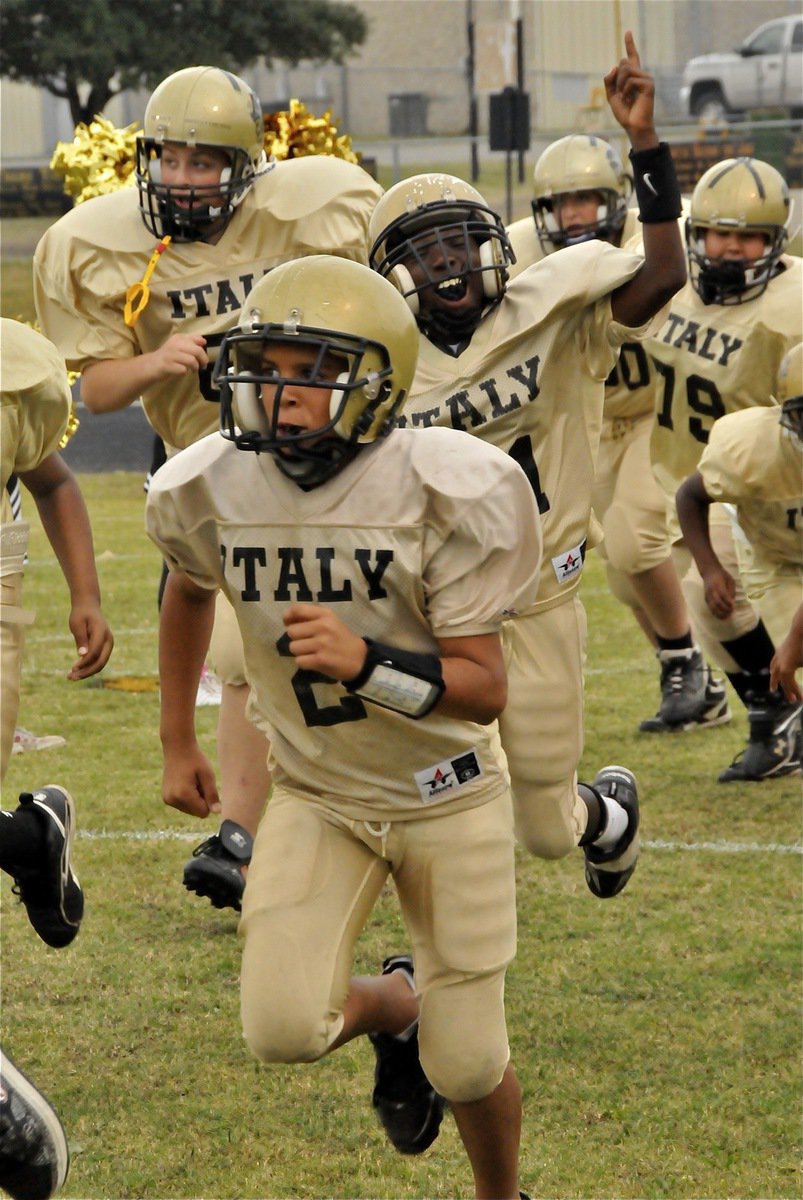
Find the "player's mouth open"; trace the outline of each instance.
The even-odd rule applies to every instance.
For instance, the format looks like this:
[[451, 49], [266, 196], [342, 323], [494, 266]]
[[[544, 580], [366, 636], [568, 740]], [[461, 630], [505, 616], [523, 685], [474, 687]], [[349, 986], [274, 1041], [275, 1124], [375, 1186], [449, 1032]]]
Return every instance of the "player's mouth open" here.
[[462, 300], [466, 296], [468, 289], [468, 281], [466, 276], [459, 276], [461, 277], [447, 279], [436, 285], [434, 290], [438, 297], [449, 302], [456, 302]]

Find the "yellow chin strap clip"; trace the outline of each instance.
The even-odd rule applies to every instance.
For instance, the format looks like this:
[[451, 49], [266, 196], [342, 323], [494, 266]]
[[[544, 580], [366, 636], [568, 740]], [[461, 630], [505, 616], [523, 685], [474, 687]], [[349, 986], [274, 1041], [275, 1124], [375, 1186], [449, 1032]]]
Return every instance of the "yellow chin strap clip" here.
[[124, 321], [127, 327], [133, 327], [142, 312], [146, 307], [149, 301], [150, 295], [149, 283], [160, 257], [166, 249], [172, 240], [170, 235], [166, 235], [158, 244], [151, 256], [142, 280], [129, 286], [126, 292], [126, 298], [124, 308]]

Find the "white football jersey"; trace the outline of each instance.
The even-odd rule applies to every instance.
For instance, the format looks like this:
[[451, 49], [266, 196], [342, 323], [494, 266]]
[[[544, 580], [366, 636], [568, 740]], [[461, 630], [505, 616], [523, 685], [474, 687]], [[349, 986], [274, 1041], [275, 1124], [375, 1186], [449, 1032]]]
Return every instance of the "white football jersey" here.
[[[645, 346], [641, 340], [626, 340], [621, 346], [618, 358], [606, 382], [604, 414], [606, 421], [633, 420], [652, 412], [654, 403], [654, 374]], [[623, 226], [621, 243], [622, 247], [643, 257], [643, 228], [638, 216], [638, 209], [629, 208]]]
[[[653, 392], [649, 359], [642, 340], [624, 340], [619, 349], [619, 357], [614, 364], [606, 381], [604, 419], [633, 419], [653, 410]], [[507, 230], [517, 261], [510, 269], [511, 278], [517, 276], [529, 265], [546, 257], [537, 235], [534, 218], [522, 218], [510, 225]], [[621, 247], [643, 257], [642, 231], [637, 208], [628, 208], [622, 232]]]
[[51, 226], [38, 245], [34, 260], [34, 289], [39, 323], [76, 372], [96, 360], [123, 359], [158, 349], [172, 334], [204, 335], [210, 367], [156, 383], [143, 393], [144, 410], [151, 424], [168, 446], [182, 449], [218, 427], [217, 392], [211, 386], [212, 361], [223, 336], [236, 322], [246, 295], [264, 274], [280, 263], [303, 256], [329, 252], [366, 263], [368, 221], [382, 190], [362, 168], [333, 157], [316, 155], [279, 162], [249, 189], [217, 244], [199, 242], [171, 243], [159, 258], [149, 284], [150, 300], [131, 329], [124, 324], [126, 290], [141, 280], [157, 243], [142, 223], [136, 189], [128, 188], [82, 203]]
[[[654, 407], [655, 387], [654, 379], [655, 373], [643, 341], [634, 339], [622, 342], [617, 361], [613, 367], [606, 382], [604, 415], [606, 420], [633, 420], [652, 412]], [[512, 223], [507, 230], [517, 261], [509, 270], [511, 279], [519, 274], [530, 264], [541, 260], [545, 255], [537, 235], [534, 219], [530, 217]], [[619, 244], [622, 248], [643, 257], [643, 229], [637, 208], [631, 207], [627, 210]], [[682, 205], [684, 213], [680, 221], [682, 231], [689, 205], [684, 201]]]
[[755, 300], [736, 305], [704, 305], [689, 281], [673, 299], [664, 325], [646, 344], [657, 373], [655, 407], [656, 419], [651, 438], [651, 455], [654, 473], [667, 496], [673, 496], [682, 481], [696, 469], [715, 422], [726, 414], [756, 406], [772, 405], [779, 365], [786, 352], [803, 340], [803, 263], [799, 258], [783, 256], [781, 273], [772, 278], [766, 291]]
[[528, 266], [540, 261], [547, 256], [538, 237], [533, 216], [528, 216], [515, 221], [505, 228], [516, 259], [508, 268], [510, 280], [521, 274]]
[[65, 365], [57, 350], [45, 337], [22, 323], [8, 319], [0, 319], [0, 386], [2, 393], [0, 436], [0, 484], [2, 488], [2, 523], [11, 522], [12, 516], [6, 485], [11, 474], [33, 470], [49, 455], [57, 450], [68, 423], [71, 400]]
[[571, 593], [579, 584], [588, 531], [594, 470], [603, 412], [604, 384], [623, 340], [644, 335], [655, 323], [633, 331], [612, 320], [609, 294], [637, 273], [644, 259], [597, 240], [561, 250], [527, 269], [510, 284], [502, 301], [478, 326], [467, 347], [455, 356], [441, 350], [422, 335], [418, 367], [401, 421], [412, 428], [441, 425], [469, 432], [499, 447], [517, 461], [527, 475], [543, 516], [544, 556], [537, 605], [551, 604]]
[[506, 615], [530, 603], [536, 590], [541, 547], [538, 514], [528, 482], [507, 456], [464, 435], [440, 428], [422, 433], [400, 430], [361, 451], [354, 461], [323, 485], [306, 492], [282, 475], [271, 455], [241, 451], [216, 434], [171, 459], [154, 477], [147, 503], [146, 528], [169, 562], [205, 588], [222, 588], [234, 607], [243, 635], [247, 675], [252, 688], [252, 717], [270, 735], [278, 778], [300, 793], [333, 797], [344, 814], [363, 821], [418, 816], [445, 805], [469, 807], [506, 788], [504, 773], [491, 749], [490, 728], [444, 715], [437, 708], [418, 722], [360, 699], [320, 674], [299, 669], [289, 654], [282, 614], [291, 602], [308, 601], [331, 607], [356, 633], [411, 651], [437, 653], [436, 639], [498, 632]]
[[781, 427], [779, 408], [756, 407], [724, 416], [715, 423], [697, 468], [703, 479], [706, 490], [713, 500], [735, 504], [740, 528], [766, 561], [803, 566], [803, 446]]
[[[530, 265], [543, 259], [546, 255], [537, 234], [534, 217], [528, 216], [510, 224], [506, 230], [517, 261], [509, 267], [509, 278], [513, 279]], [[619, 243], [623, 248], [631, 250], [636, 253], [643, 253], [641, 245], [641, 226], [636, 208], [628, 208]]]

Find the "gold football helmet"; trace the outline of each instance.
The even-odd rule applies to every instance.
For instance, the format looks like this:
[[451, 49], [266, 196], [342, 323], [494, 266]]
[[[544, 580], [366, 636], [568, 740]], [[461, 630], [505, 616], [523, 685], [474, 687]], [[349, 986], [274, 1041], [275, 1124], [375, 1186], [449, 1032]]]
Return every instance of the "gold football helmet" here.
[[[432, 230], [432, 241], [444, 247], [444, 239], [462, 234], [468, 258], [471, 240], [479, 247], [479, 265], [470, 269], [469, 273], [481, 273], [484, 294], [490, 304], [471, 318], [471, 330], [453, 330], [455, 334], [470, 332], [503, 296], [508, 278], [507, 266], [516, 260], [501, 218], [488, 206], [480, 193], [469, 183], [450, 175], [433, 173], [413, 176], [398, 183], [388, 190], [375, 207], [369, 225], [369, 239], [372, 245], [369, 257], [370, 266], [398, 286], [415, 316], [419, 315], [419, 292], [432, 284], [461, 279], [465, 274], [465, 268], [458, 274], [432, 276], [421, 253], [426, 248], [420, 239], [423, 231]], [[404, 260], [417, 260], [426, 278], [425, 282], [417, 287]]]
[[[271, 453], [283, 473], [304, 487], [318, 486], [349, 462], [360, 446], [388, 435], [393, 429], [414, 377], [420, 336], [409, 308], [395, 286], [362, 264], [332, 255], [316, 255], [290, 261], [269, 272], [251, 291], [240, 314], [239, 325], [224, 337], [213, 376], [221, 391], [221, 434], [242, 450]], [[330, 392], [330, 419], [320, 430], [278, 431], [279, 402], [284, 387], [321, 387]], [[310, 347], [318, 354], [313, 368], [302, 380], [282, 377], [262, 366], [266, 346], [290, 342]], [[345, 366], [334, 382], [319, 375], [326, 355], [342, 359]], [[264, 409], [261, 390], [266, 383], [276, 388], [272, 416]]]
[[[632, 173], [623, 166], [620, 156], [613, 146], [593, 134], [572, 134], [555, 141], [542, 152], [535, 165], [533, 177], [534, 197], [531, 203], [538, 237], [545, 253], [551, 253], [567, 245], [596, 238], [614, 242], [624, 223], [633, 186]], [[600, 192], [602, 200], [598, 208], [597, 220], [580, 235], [570, 235], [561, 229], [555, 209], [555, 199], [563, 194], [584, 191]]]
[[[140, 210], [147, 228], [159, 238], [169, 235], [176, 241], [192, 241], [201, 238], [211, 222], [230, 217], [255, 177], [267, 165], [263, 149], [264, 130], [261, 106], [257, 96], [244, 80], [233, 74], [215, 67], [199, 66], [176, 71], [159, 84], [151, 96], [145, 111], [143, 135], [137, 139], [137, 163], [136, 178], [140, 199]], [[220, 184], [181, 190], [187, 205], [177, 206], [161, 177], [161, 152], [166, 141], [193, 147], [210, 147], [226, 152], [230, 164], [222, 170]]]
[[[790, 200], [788, 186], [778, 171], [768, 163], [753, 158], [741, 157], [723, 160], [708, 169], [695, 186], [685, 229], [691, 283], [705, 304], [733, 305], [756, 299], [767, 287], [787, 243]], [[724, 233], [736, 230], [764, 234], [766, 241], [766, 253], [756, 260], [713, 259], [705, 253], [705, 232], [710, 228]]]
[[776, 398], [782, 406], [780, 420], [782, 426], [803, 446], [803, 342], [787, 352], [779, 367], [776, 391]]

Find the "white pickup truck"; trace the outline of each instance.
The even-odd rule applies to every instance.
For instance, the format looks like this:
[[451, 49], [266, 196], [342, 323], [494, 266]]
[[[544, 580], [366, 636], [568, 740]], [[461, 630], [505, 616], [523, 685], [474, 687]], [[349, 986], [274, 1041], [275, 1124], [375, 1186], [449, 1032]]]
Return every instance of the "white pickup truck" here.
[[734, 52], [707, 54], [691, 59], [684, 68], [681, 92], [681, 102], [685, 111], [703, 121], [738, 120], [749, 109], [785, 108], [794, 118], [803, 115], [803, 17], [796, 15], [769, 21], [758, 27]]

